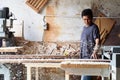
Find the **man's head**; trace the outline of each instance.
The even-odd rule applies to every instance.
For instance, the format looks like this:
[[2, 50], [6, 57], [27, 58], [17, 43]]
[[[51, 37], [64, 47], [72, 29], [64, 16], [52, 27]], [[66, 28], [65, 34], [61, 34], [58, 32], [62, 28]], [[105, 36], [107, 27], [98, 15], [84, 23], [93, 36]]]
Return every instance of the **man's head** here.
[[83, 10], [81, 15], [84, 21], [84, 22], [87, 26], [91, 25], [93, 17], [93, 14], [91, 9], [85, 9]]

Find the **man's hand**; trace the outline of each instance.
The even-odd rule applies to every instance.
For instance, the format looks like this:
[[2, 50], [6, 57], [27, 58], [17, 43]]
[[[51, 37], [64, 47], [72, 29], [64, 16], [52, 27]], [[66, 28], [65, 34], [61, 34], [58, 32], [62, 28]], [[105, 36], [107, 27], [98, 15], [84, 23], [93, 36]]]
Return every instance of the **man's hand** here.
[[98, 56], [96, 51], [93, 51], [93, 52], [90, 58], [93, 59], [98, 59]]

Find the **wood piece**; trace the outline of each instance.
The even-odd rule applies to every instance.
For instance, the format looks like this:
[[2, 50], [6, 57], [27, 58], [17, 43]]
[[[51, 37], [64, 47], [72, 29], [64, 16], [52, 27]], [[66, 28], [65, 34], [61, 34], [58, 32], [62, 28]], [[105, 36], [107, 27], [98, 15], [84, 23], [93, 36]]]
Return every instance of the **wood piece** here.
[[110, 66], [110, 64], [105, 62], [62, 62], [61, 65], [62, 68], [109, 68]]
[[104, 30], [104, 31], [101, 35], [100, 39], [103, 40], [101, 39], [105, 39], [106, 35], [108, 34], [106, 30]]
[[38, 4], [42, 2], [44, 0], [37, 0], [35, 4], [36, 5], [32, 5], [36, 8]]
[[[90, 60], [90, 59], [88, 59], [86, 60], [86, 59], [83, 59], [81, 60], [81, 59], [44, 59], [44, 58], [39, 58], [39, 56], [38, 57], [31, 56], [30, 58], [25, 56], [25, 55], [19, 55], [19, 56], [17, 55], [16, 56], [13, 55], [13, 56], [9, 55], [6, 57], [6, 55], [0, 55], [0, 63], [61, 63], [61, 62], [65, 61], [65, 62], [68, 62], [69, 61], [69, 62], [110, 62], [110, 60], [102, 60], [102, 59], [99, 59], [99, 60]], [[33, 59], [32, 57], [34, 57]], [[8, 56], [10, 56], [8, 57]], [[17, 56], [18, 56], [18, 57]], [[49, 58], [50, 58], [50, 57]]]
[[32, 4], [34, 0], [30, 0], [29, 3]]
[[[101, 35], [101, 40], [102, 44], [105, 42], [107, 34], [109, 34], [113, 27], [116, 21], [110, 18], [107, 18], [106, 16], [106, 19], [104, 14], [100, 13], [99, 16], [99, 18], [96, 18], [95, 22], [98, 26], [100, 31], [100, 33], [104, 33], [102, 34]], [[105, 29], [105, 33], [102, 32], [104, 32], [104, 31]], [[104, 18], [103, 19], [103, 17], [104, 17]]]
[[27, 74], [26, 72], [27, 76], [27, 80], [31, 80], [31, 67], [27, 66]]
[[0, 52], [17, 52], [17, 48], [23, 48], [21, 47], [0, 47]]
[[42, 5], [46, 5], [44, 4], [48, 1], [46, 0], [44, 0], [40, 2], [36, 8], [39, 9], [40, 9], [44, 6]]
[[45, 2], [46, 4], [48, 0], [29, 0], [25, 2], [27, 3], [26, 4], [30, 7], [37, 12], [40, 12], [41, 8], [45, 5]]
[[26, 68], [27, 66], [32, 67], [42, 67], [51, 68], [49, 67], [54, 68], [52, 67], [56, 68], [60, 68], [60, 63], [22, 63], [25, 64]]
[[34, 55], [0, 55], [0, 59], [44, 59], [46, 62], [47, 58], [49, 61], [49, 58], [51, 62], [51, 58], [54, 62], [54, 59], [57, 59], [56, 61], [58, 60], [59, 61], [58, 59], [60, 59], [60, 60], [66, 58], [66, 56], [58, 55], [46, 55], [42, 54], [44, 55], [40, 54], [41, 55], [37, 54], [32, 54]]
[[30, 5], [35, 5], [38, 0], [34, 0], [34, 2]]
[[70, 80], [70, 77], [69, 73], [65, 72], [65, 80]]
[[39, 10], [37, 9], [32, 5], [28, 2], [26, 2], [27, 5], [37, 12], [39, 12]]

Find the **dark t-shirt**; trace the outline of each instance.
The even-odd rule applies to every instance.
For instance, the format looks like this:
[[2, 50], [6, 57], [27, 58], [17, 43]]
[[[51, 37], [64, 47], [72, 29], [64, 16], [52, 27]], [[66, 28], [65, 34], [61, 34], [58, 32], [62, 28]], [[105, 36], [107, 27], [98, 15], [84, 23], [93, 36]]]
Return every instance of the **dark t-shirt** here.
[[93, 49], [95, 45], [95, 40], [96, 38], [100, 38], [100, 35], [99, 30], [97, 25], [93, 23], [94, 24], [89, 25], [91, 26], [85, 27], [84, 25], [83, 31], [81, 35], [81, 37], [80, 41], [81, 39], [80, 44], [80, 48], [81, 50], [80, 49], [81, 53], [81, 58], [84, 59], [89, 59], [93, 51]]

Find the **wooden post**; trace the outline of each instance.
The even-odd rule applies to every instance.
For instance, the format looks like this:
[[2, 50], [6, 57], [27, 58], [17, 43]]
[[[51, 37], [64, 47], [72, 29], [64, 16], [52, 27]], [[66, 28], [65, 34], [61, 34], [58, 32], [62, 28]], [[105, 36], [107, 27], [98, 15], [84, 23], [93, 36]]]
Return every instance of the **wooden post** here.
[[69, 72], [68, 74], [65, 70], [65, 80], [70, 80], [69, 77]]
[[38, 67], [36, 67], [36, 73], [35, 77], [36, 75], [36, 80], [39, 80], [38, 69]]
[[31, 80], [31, 67], [27, 66], [27, 80]]

